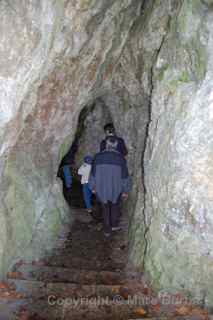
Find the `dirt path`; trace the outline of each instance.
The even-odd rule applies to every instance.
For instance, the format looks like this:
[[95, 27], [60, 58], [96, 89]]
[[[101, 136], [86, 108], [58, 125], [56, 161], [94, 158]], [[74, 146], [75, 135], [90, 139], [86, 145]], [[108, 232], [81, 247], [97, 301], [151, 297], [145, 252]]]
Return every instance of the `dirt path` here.
[[114, 320], [143, 319], [187, 319], [200, 320], [208, 319], [207, 313], [200, 309], [187, 304], [170, 305], [162, 303], [147, 286], [142, 273], [137, 272], [127, 267], [128, 251], [127, 235], [128, 231], [128, 219], [123, 217], [121, 222], [122, 230], [114, 233], [111, 239], [104, 239], [102, 224], [95, 221], [88, 215], [84, 209], [74, 209], [75, 221], [68, 233], [68, 226], [62, 231], [56, 247], [52, 255], [45, 260], [28, 263], [21, 262], [14, 267], [14, 272], [8, 274], [8, 282], [0, 287], [1, 300], [0, 305], [0, 320], [11, 320], [15, 319], [24, 320], [54, 320], [69, 319], [73, 320], [88, 319]]

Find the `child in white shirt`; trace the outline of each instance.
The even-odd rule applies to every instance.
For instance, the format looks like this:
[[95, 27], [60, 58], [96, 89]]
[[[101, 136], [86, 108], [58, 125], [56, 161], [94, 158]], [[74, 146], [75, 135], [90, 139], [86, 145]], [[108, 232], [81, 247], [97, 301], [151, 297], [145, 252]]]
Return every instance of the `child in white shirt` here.
[[87, 210], [90, 214], [92, 211], [92, 205], [91, 201], [92, 197], [92, 192], [89, 187], [89, 185], [88, 183], [92, 165], [93, 158], [89, 155], [88, 155], [84, 157], [84, 162], [81, 166], [78, 171], [78, 174], [81, 175], [81, 183], [83, 187], [83, 193], [85, 205], [87, 209]]

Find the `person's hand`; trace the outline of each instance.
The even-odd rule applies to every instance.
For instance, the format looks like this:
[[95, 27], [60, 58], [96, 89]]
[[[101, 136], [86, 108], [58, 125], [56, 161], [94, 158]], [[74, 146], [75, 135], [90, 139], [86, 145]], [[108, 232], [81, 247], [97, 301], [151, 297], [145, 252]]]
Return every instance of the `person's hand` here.
[[94, 195], [96, 193], [95, 189], [93, 189], [92, 192]]
[[124, 200], [126, 200], [128, 198], [128, 194], [126, 193], [122, 193], [122, 195], [121, 195]]

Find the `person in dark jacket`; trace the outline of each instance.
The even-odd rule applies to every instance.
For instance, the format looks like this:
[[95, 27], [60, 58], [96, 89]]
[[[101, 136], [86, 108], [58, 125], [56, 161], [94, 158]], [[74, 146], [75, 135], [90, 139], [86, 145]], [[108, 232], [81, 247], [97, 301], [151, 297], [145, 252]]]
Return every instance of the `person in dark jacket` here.
[[71, 204], [71, 197], [72, 177], [72, 172], [74, 167], [75, 161], [75, 155], [78, 149], [78, 143], [75, 141], [71, 146], [69, 150], [66, 155], [62, 159], [58, 169], [57, 176], [58, 177], [62, 180], [63, 184], [63, 194], [65, 199], [70, 206]]
[[101, 141], [100, 147], [100, 151], [104, 151], [106, 147], [106, 141], [108, 137], [112, 137], [116, 138], [118, 143], [117, 144], [117, 151], [118, 151], [124, 156], [126, 156], [128, 153], [128, 151], [124, 141], [122, 138], [117, 136], [115, 130], [114, 125], [111, 123], [109, 123], [104, 126], [105, 137], [106, 136], [104, 140]]
[[121, 197], [126, 198], [128, 197], [128, 193], [130, 190], [130, 182], [126, 159], [125, 159], [121, 153], [117, 151], [118, 145], [118, 140], [114, 137], [108, 137], [106, 140], [106, 147], [104, 151], [98, 153], [95, 157], [93, 163], [89, 181], [89, 185], [91, 190], [95, 193], [98, 200], [101, 203], [103, 216], [104, 228], [104, 233], [106, 237], [110, 236], [112, 231], [120, 230], [119, 226], [120, 210], [119, 204]]

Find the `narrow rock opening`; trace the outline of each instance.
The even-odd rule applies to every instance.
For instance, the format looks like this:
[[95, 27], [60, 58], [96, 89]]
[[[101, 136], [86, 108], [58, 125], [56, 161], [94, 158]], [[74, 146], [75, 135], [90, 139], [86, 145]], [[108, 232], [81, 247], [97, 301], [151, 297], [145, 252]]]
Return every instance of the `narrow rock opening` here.
[[[72, 165], [72, 185], [70, 189], [66, 188], [65, 184], [63, 182], [63, 193], [64, 197], [68, 204], [70, 208], [85, 208], [85, 204], [83, 198], [83, 194], [81, 182], [81, 178], [78, 172], [79, 167], [82, 165], [84, 157], [87, 155], [94, 157], [100, 150], [100, 145], [101, 141], [105, 138], [104, 127], [107, 123], [113, 123], [116, 132], [116, 122], [113, 121], [113, 117], [109, 107], [105, 101], [106, 97], [101, 98], [97, 98], [94, 102], [89, 104], [84, 107], [80, 113], [78, 118], [78, 122], [75, 135], [74, 136], [73, 142], [68, 151], [63, 157], [61, 161], [59, 167], [59, 171], [63, 165], [71, 163]], [[94, 217], [100, 220], [101, 218], [101, 212], [100, 205], [97, 200], [93, 194], [92, 198], [92, 202], [94, 211]], [[123, 210], [127, 213], [128, 210]]]
[[[85, 155], [90, 155], [94, 156], [98, 152], [100, 151], [100, 143], [104, 136], [104, 125], [107, 123], [113, 122], [112, 116], [109, 108], [102, 98], [98, 98], [92, 103], [84, 107], [79, 116], [78, 121], [78, 126], [76, 131], [75, 138], [78, 142], [78, 149], [75, 156], [75, 162], [77, 167], [79, 167]], [[114, 124], [116, 128], [116, 124], [114, 123]]]

